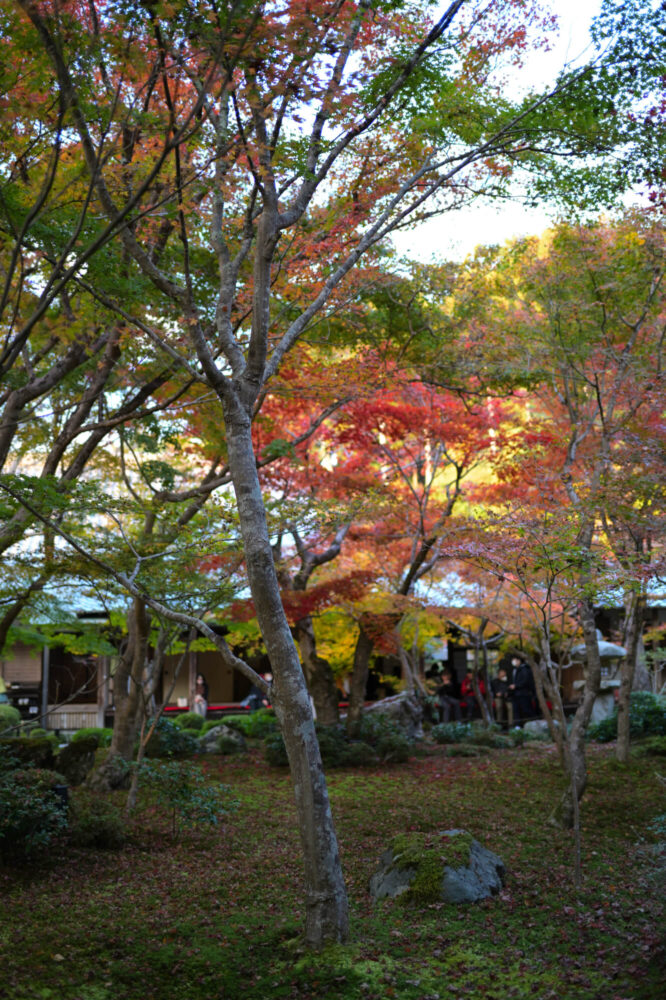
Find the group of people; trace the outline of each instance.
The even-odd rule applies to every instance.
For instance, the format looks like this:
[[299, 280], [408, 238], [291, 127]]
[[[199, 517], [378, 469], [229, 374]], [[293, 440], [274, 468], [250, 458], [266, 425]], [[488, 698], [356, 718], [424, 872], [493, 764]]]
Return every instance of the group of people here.
[[[490, 682], [495, 720], [506, 727], [512, 727], [536, 716], [536, 696], [534, 682], [531, 670], [527, 664], [517, 657], [512, 657], [509, 670], [501, 664], [496, 675]], [[445, 722], [468, 720], [478, 713], [478, 704], [474, 681], [474, 672], [470, 667], [460, 685], [450, 667], [445, 668], [431, 679], [430, 690], [435, 696], [441, 720]], [[482, 698], [487, 697], [483, 678], [477, 677], [478, 694]]]

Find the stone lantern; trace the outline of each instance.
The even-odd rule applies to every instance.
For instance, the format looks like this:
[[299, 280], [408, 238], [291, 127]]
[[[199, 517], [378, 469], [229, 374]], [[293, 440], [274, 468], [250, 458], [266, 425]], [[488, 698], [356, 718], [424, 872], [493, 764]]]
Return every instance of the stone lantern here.
[[[626, 654], [626, 648], [604, 640], [601, 631], [597, 629], [596, 633], [601, 667], [601, 678], [600, 689], [594, 703], [590, 721], [594, 723], [599, 722], [612, 715], [615, 706], [616, 692], [622, 682], [617, 675], [620, 661]], [[586, 650], [585, 643], [572, 647], [571, 653], [575, 657], [586, 659]], [[581, 690], [585, 685], [585, 679], [574, 681], [573, 689]]]

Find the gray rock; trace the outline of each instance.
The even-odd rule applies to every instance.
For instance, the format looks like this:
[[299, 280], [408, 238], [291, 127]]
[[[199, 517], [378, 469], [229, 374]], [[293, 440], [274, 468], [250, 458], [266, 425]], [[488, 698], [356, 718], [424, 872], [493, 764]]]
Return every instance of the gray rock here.
[[550, 735], [548, 724], [545, 719], [539, 719], [535, 720], [531, 720], [524, 723], [523, 730], [534, 736], [545, 736], [549, 737]]
[[422, 705], [417, 695], [412, 692], [405, 691], [366, 706], [365, 713], [382, 714], [400, 725], [409, 739], [423, 739], [422, 725], [423, 713]]
[[226, 753], [241, 752], [246, 749], [246, 743], [242, 734], [228, 726], [221, 724], [210, 729], [204, 736], [200, 738], [198, 748], [201, 753], [217, 753], [221, 752]]
[[[457, 904], [476, 902], [498, 893], [502, 887], [505, 874], [505, 867], [501, 859], [463, 831], [459, 830], [449, 830], [428, 838], [424, 835], [413, 835], [423, 839], [423, 848], [417, 847], [417, 852], [421, 854], [421, 862], [403, 866], [405, 855], [396, 852], [395, 845], [382, 854], [379, 870], [370, 879], [370, 893], [376, 900], [387, 897], [395, 898], [406, 893], [414, 895], [411, 890], [419, 875], [420, 864], [425, 864], [430, 871], [429, 879], [435, 872], [431, 898], [425, 898], [421, 895], [414, 896], [414, 901], [425, 903], [440, 901]], [[460, 837], [463, 844], [468, 847], [468, 860], [462, 865], [446, 863], [446, 846], [442, 842], [445, 837]]]
[[97, 746], [97, 740], [93, 737], [86, 737], [65, 745], [61, 748], [56, 760], [56, 770], [64, 776], [70, 786], [77, 786], [83, 783], [94, 766]]

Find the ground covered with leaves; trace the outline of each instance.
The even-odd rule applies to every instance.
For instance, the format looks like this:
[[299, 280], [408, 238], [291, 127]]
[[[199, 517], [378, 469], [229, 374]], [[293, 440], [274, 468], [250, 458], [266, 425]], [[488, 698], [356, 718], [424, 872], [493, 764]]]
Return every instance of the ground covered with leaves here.
[[[240, 805], [215, 829], [187, 828], [174, 840], [170, 815], [164, 810], [139, 812], [123, 849], [101, 850], [62, 844], [30, 866], [0, 869], [0, 994], [8, 1000], [159, 1000], [314, 998], [428, 1000], [462, 998], [553, 1000], [658, 1000], [666, 974], [663, 927], [664, 869], [663, 831], [653, 821], [666, 811], [659, 759], [642, 756], [624, 768], [614, 763], [612, 746], [589, 748], [590, 785], [583, 804], [583, 885], [578, 893], [573, 886], [573, 840], [544, 822], [561, 790], [561, 772], [553, 749], [533, 744], [472, 759], [447, 756], [446, 748], [433, 746], [404, 765], [384, 765], [372, 771], [333, 770], [328, 777], [351, 906], [352, 941], [315, 955], [304, 950], [299, 937], [303, 924], [302, 879], [298, 840], [288, 773], [268, 766], [259, 748], [241, 756], [208, 758], [200, 763], [211, 780], [227, 784]], [[504, 892], [487, 902], [461, 908], [440, 904], [417, 910], [395, 901], [372, 904], [367, 884], [393, 836], [406, 831], [432, 832], [462, 827], [503, 858], [508, 872]]]

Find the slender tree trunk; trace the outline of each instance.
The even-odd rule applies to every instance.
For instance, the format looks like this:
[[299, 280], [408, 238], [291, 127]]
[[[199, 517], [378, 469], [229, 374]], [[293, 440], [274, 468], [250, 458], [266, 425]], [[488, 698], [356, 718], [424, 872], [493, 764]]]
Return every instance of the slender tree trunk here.
[[295, 623], [294, 632], [299, 648], [303, 667], [309, 692], [312, 697], [318, 723], [326, 726], [338, 725], [339, 720], [338, 693], [331, 667], [328, 661], [317, 654], [312, 618], [309, 615]]
[[601, 667], [592, 604], [584, 600], [581, 604], [581, 618], [586, 649], [585, 684], [583, 697], [573, 719], [568, 744], [569, 768], [569, 784], [556, 817], [564, 828], [574, 827], [579, 805], [587, 783], [587, 774], [585, 752], [585, 738], [595, 699], [599, 692], [601, 680]]
[[[479, 636], [474, 637], [474, 668], [472, 679], [473, 689], [483, 722], [486, 727], [490, 726], [492, 722], [492, 714], [486, 699], [481, 693], [479, 681], [480, 652], [481, 646]], [[485, 676], [484, 686], [487, 694], [489, 689], [487, 673], [487, 668], [484, 662], [483, 673]]]
[[89, 777], [88, 784], [97, 790], [108, 791], [126, 784], [128, 774], [127, 764], [133, 760], [137, 734], [143, 711], [142, 682], [147, 650], [149, 630], [149, 621], [144, 602], [136, 597], [133, 601], [130, 617], [127, 648], [117, 667], [114, 678], [114, 725], [111, 745], [106, 759]]
[[630, 697], [633, 686], [643, 622], [645, 602], [644, 596], [630, 591], [625, 597], [625, 614], [624, 645], [626, 649], [626, 655], [621, 663], [620, 674], [621, 681], [618, 695], [617, 714], [617, 735], [616, 754], [618, 761], [625, 763], [629, 761], [630, 739]]
[[304, 860], [306, 899], [306, 943], [318, 949], [327, 941], [344, 941], [348, 935], [348, 907], [337, 842], [308, 693], [303, 672], [282, 604], [252, 443], [250, 417], [227, 397], [224, 404], [230, 470], [235, 490], [249, 582], [260, 628], [271, 663], [273, 675], [272, 700], [284, 739], [290, 766]]
[[370, 656], [374, 645], [372, 640], [364, 630], [362, 623], [359, 623], [359, 635], [356, 643], [350, 689], [346, 728], [349, 738], [357, 738], [359, 734], [365, 699], [369, 669]]
[[[538, 703], [544, 719], [546, 720], [551, 738], [555, 744], [562, 767], [566, 767], [564, 744], [566, 737], [566, 719], [557, 681], [552, 664], [546, 638], [542, 644], [541, 654], [543, 667], [530, 660], [529, 664], [533, 675]], [[548, 699], [553, 707], [553, 712], [549, 709]]]

